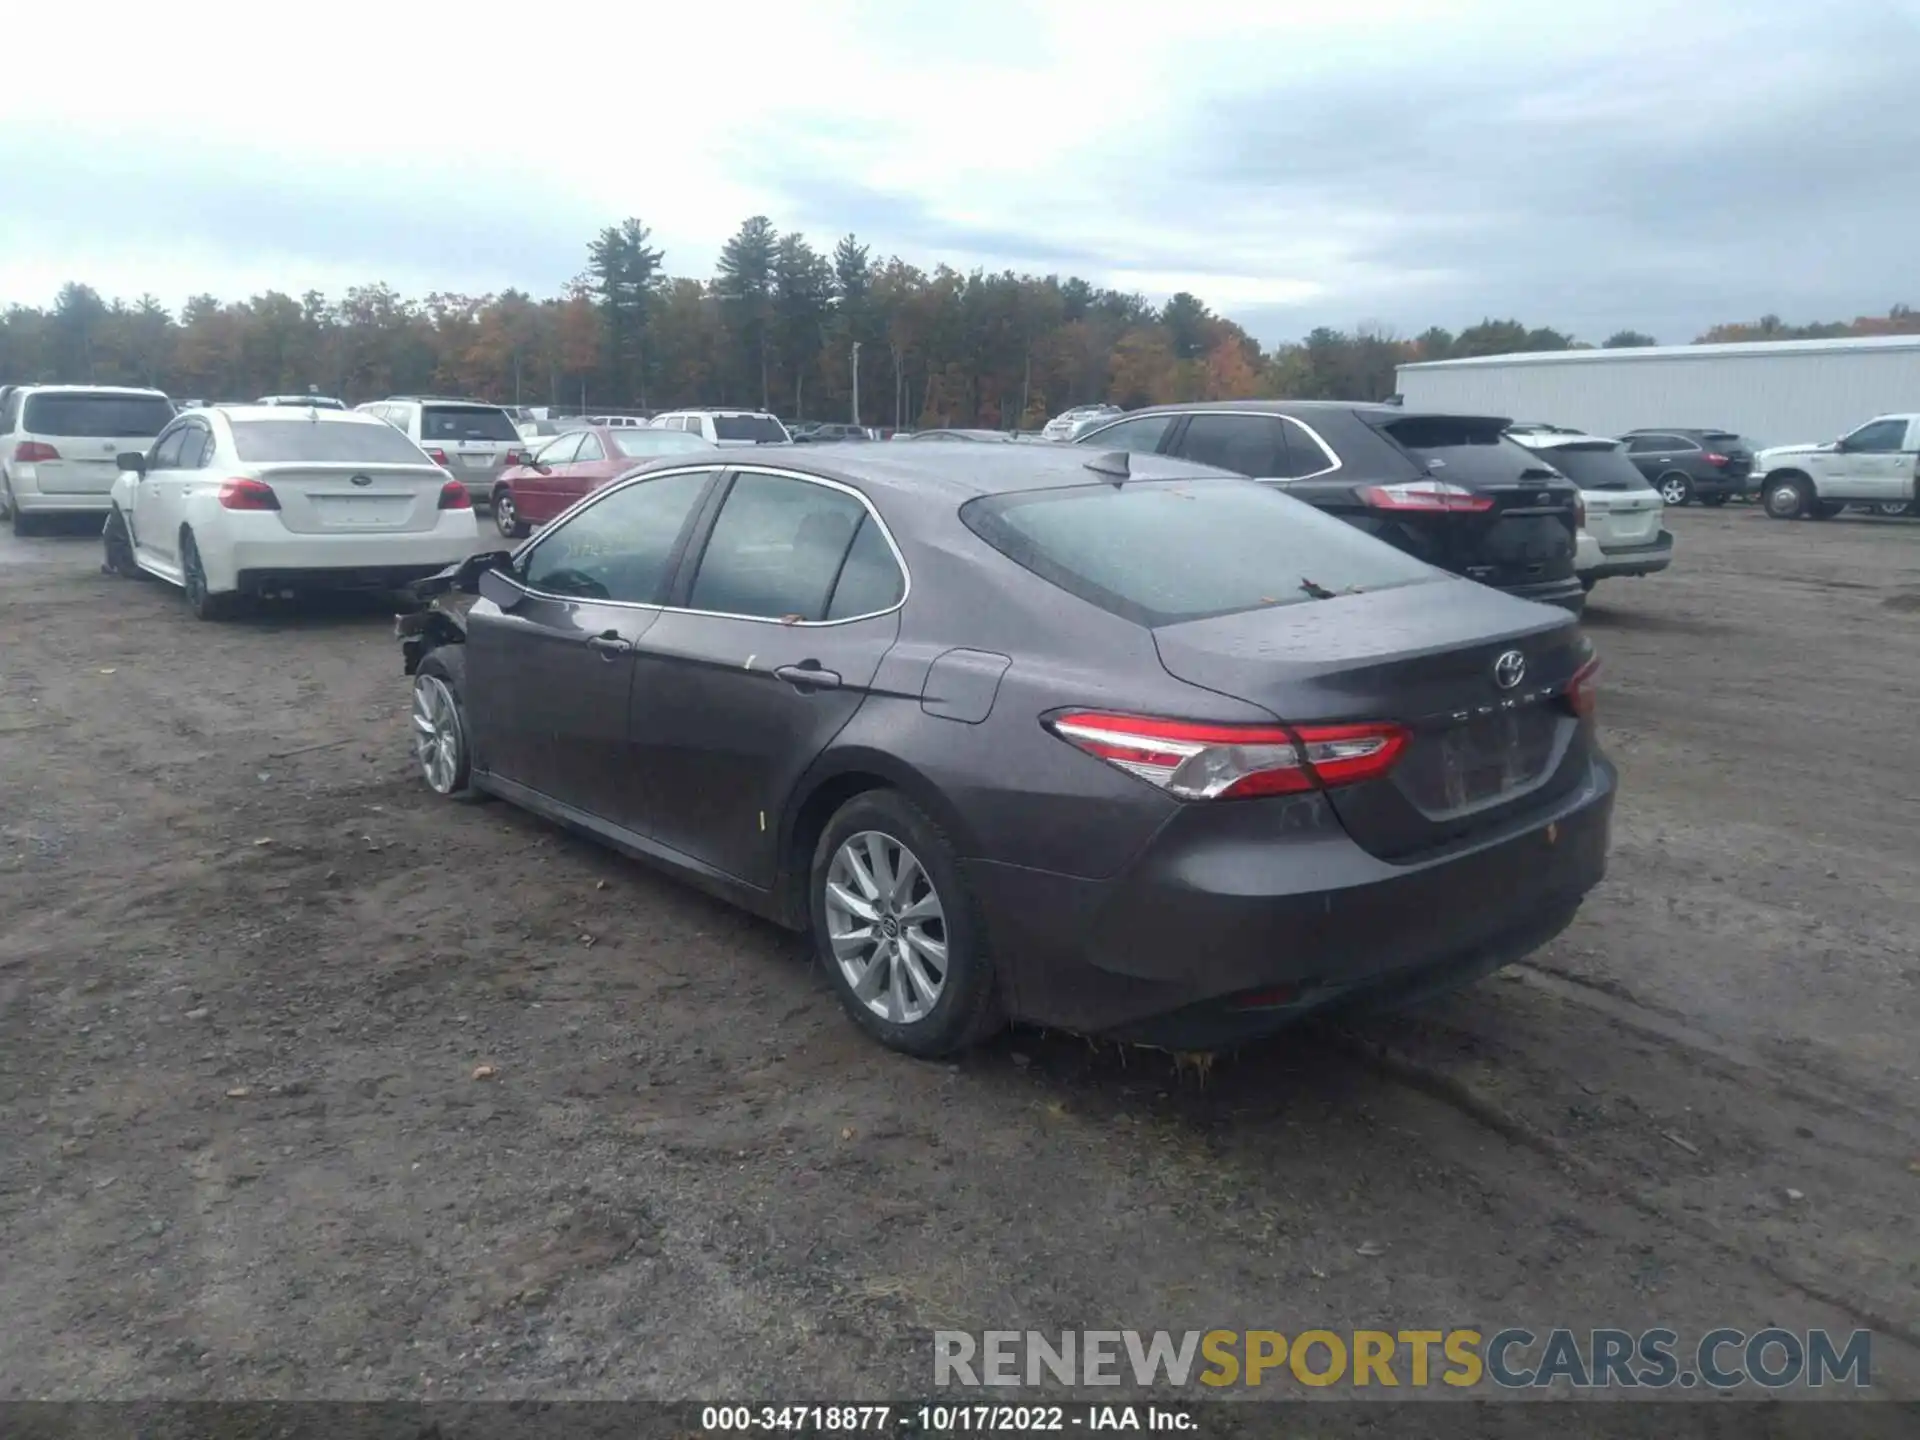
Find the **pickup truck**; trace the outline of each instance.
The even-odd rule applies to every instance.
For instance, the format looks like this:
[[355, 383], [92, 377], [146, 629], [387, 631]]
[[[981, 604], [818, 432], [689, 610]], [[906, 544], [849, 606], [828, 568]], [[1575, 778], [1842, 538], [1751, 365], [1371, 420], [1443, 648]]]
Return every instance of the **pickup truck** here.
[[1764, 449], [1755, 456], [1754, 469], [1760, 480], [1759, 492], [1767, 514], [1774, 519], [1829, 518], [1851, 504], [1869, 505], [1884, 513], [1916, 513], [1920, 490], [1916, 488], [1916, 475], [1920, 468], [1920, 414], [1891, 414], [1876, 417], [1836, 440], [1825, 444], [1783, 446]]

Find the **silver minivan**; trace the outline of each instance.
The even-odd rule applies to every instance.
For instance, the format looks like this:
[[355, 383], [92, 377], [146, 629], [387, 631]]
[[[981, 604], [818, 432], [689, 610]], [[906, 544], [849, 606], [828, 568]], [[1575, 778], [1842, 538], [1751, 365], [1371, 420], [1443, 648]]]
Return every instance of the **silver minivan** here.
[[387, 421], [408, 436], [436, 462], [467, 487], [476, 505], [488, 505], [496, 480], [531, 448], [505, 407], [486, 402], [449, 397], [405, 396], [362, 404], [355, 408]]
[[30, 533], [39, 517], [66, 514], [107, 514], [111, 507], [111, 492], [119, 473], [116, 458], [121, 452], [143, 448], [175, 418], [175, 407], [164, 393], [154, 389], [85, 385], [25, 385], [8, 388], [0, 400], [0, 517], [9, 520], [16, 535]]

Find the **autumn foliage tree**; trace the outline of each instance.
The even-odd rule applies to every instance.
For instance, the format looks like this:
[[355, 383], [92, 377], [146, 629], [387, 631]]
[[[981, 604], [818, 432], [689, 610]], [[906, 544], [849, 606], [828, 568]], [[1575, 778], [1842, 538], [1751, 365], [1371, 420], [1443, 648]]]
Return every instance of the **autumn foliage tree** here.
[[[860, 345], [859, 419], [866, 424], [1034, 427], [1067, 406], [1109, 400], [1125, 405], [1261, 396], [1379, 400], [1394, 392], [1396, 366], [1411, 361], [1567, 348], [1581, 343], [1565, 331], [1488, 316], [1455, 332], [1436, 326], [1405, 340], [1381, 323], [1319, 328], [1266, 352], [1240, 327], [1186, 291], [1160, 302], [1072, 277], [969, 270], [878, 256], [851, 234], [825, 249], [756, 215], [724, 245], [710, 281], [670, 275], [667, 258], [637, 217], [600, 230], [587, 244], [584, 271], [559, 297], [438, 292], [411, 299], [378, 282], [349, 288], [341, 297], [269, 291], [241, 301], [194, 295], [177, 315], [152, 296], [109, 301], [85, 283], [66, 284], [48, 307], [13, 306], [0, 313], [0, 382], [53, 381], [154, 385], [182, 398], [238, 399], [317, 388], [353, 402], [409, 390], [453, 392], [507, 403], [599, 408], [661, 408], [718, 403], [769, 406], [800, 417], [853, 418], [853, 345]], [[1795, 325], [1775, 315], [1711, 328], [1700, 342], [1920, 333], [1920, 315], [1900, 304], [1883, 316]], [[1650, 334], [1623, 328], [1605, 345], [1651, 344]]]

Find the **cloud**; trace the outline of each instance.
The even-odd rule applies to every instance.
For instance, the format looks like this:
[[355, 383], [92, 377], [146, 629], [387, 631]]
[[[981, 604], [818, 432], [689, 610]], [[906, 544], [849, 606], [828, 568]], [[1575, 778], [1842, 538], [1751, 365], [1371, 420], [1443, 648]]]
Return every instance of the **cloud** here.
[[[1464, 325], [1490, 314], [1571, 329], [1591, 340], [1628, 325], [1681, 341], [1716, 322], [1773, 311], [1794, 318], [1845, 318], [1907, 300], [1920, 205], [1904, 163], [1920, 141], [1916, 4], [1901, 0], [1813, 8], [1792, 0], [1375, 1], [1363, 14], [1333, 0], [1189, 0], [1146, 23], [1091, 0], [984, 0], [964, 9], [906, 0], [735, 0], [722, 27], [701, 10], [637, 12], [612, 0], [557, 0], [518, 21], [476, 11], [473, 24], [346, 1], [323, 24], [262, 22], [256, 8], [209, 0], [192, 22], [136, 11], [88, 40], [97, 86], [75, 87], [65, 67], [16, 67], [0, 98], [0, 299], [44, 302], [69, 277], [114, 294], [325, 290], [378, 277], [406, 291], [556, 290], [581, 267], [592, 231], [634, 213], [651, 225], [674, 273], [707, 276], [725, 236], [753, 212], [828, 246], [844, 232], [915, 263], [1067, 273], [1156, 296], [1188, 288], [1271, 343], [1323, 324]], [[48, 11], [25, 15], [13, 53], [56, 53], [66, 41]]]

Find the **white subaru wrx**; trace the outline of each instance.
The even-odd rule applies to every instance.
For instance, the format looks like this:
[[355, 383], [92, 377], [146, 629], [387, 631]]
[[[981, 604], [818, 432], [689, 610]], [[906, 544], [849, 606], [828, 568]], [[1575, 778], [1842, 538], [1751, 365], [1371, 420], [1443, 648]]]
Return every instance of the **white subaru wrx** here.
[[193, 612], [202, 619], [221, 618], [242, 596], [285, 595], [311, 590], [396, 588], [464, 559], [478, 549], [478, 529], [468, 492], [406, 436], [373, 416], [348, 411], [256, 405], [216, 407], [186, 412], [165, 428], [147, 451], [122, 453], [103, 535], [107, 569], [132, 579], [148, 573], [183, 587]]

